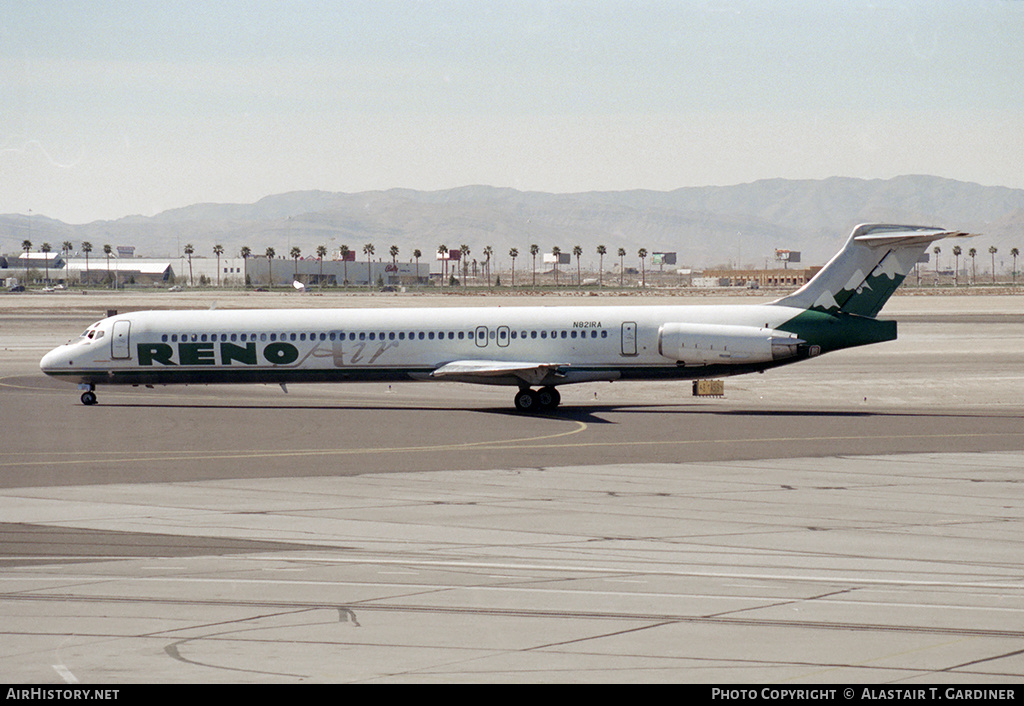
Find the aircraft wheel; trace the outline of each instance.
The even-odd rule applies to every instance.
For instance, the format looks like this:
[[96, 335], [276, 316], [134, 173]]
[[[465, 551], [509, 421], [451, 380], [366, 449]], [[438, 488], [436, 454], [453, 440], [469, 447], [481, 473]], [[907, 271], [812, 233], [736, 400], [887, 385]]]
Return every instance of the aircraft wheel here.
[[538, 396], [535, 392], [527, 388], [528, 389], [522, 389], [515, 395], [514, 402], [517, 411], [530, 413], [539, 410]]
[[560, 394], [554, 385], [542, 388], [537, 394], [538, 402], [542, 409], [554, 409], [560, 404]]
[[97, 404], [97, 398], [96, 394], [92, 391], [87, 391], [82, 394], [81, 398], [82, 404], [89, 406]]

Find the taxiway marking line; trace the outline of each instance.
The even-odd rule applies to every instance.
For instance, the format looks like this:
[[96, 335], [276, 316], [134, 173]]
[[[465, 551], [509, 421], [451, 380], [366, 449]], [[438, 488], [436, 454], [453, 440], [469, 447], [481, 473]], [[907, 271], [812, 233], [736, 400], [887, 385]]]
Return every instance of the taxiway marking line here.
[[[523, 443], [534, 449], [533, 443], [575, 435], [588, 429], [588, 424], [578, 421], [572, 421], [575, 428], [561, 432], [517, 439], [492, 440], [441, 445], [343, 449], [308, 449], [275, 451], [177, 452], [170, 454], [163, 452], [97, 452], [87, 459], [80, 458], [39, 461], [14, 461], [0, 462], [0, 468], [9, 467], [73, 465], [110, 462], [123, 463], [192, 460], [230, 460], [241, 459], [368, 454], [387, 453], [404, 453], [442, 450], [446, 452], [484, 448], [491, 449], [520, 448]], [[72, 455], [81, 456], [83, 452], [60, 452], [60, 455]], [[35, 456], [48, 455], [44, 453], [30, 452]], [[123, 455], [130, 453], [129, 458]]]
[[[519, 439], [494, 440], [457, 444], [341, 449], [309, 449], [272, 451], [178, 452], [131, 452], [132, 456], [124, 456], [127, 452], [95, 452], [88, 458], [63, 459], [39, 461], [0, 461], [0, 468], [79, 465], [97, 463], [141, 463], [213, 460], [232, 460], [413, 453], [436, 451], [450, 452], [472, 450], [576, 449], [605, 447], [609, 448], [735, 444], [752, 444], [881, 440], [968, 439], [1024, 437], [1024, 431], [1014, 432], [958, 433], [824, 436], [669, 440], [562, 443], [539, 443], [578, 434], [589, 428], [587, 424], [575, 420], [576, 429], [555, 434]], [[37, 457], [46, 454], [32, 453]]]
[[[38, 584], [48, 581], [63, 583], [71, 580], [84, 583], [233, 585], [238, 586], [300, 586], [328, 588], [362, 588], [481, 593], [517, 593], [539, 595], [564, 595], [708, 600], [727, 602], [768, 601], [797, 601], [804, 604], [824, 604], [842, 606], [885, 607], [962, 610], [1017, 614], [1024, 612], [1024, 607], [1014, 606], [968, 605], [938, 602], [928, 603], [835, 598], [817, 598], [798, 595], [787, 597], [772, 595], [712, 594], [634, 590], [591, 590], [584, 588], [544, 588], [533, 586], [507, 586], [401, 582], [305, 580], [299, 579], [255, 579], [192, 577], [122, 577], [81, 575], [52, 577], [34, 575], [21, 577], [0, 577], [0, 583], [28, 582]], [[1003, 590], [1020, 591], [1020, 585], [963, 581], [876, 579], [845, 576], [769, 575], [751, 574], [750, 578], [777, 580], [781, 582], [844, 583], [875, 586], [966, 588], [983, 586]], [[647, 573], [654, 575], [693, 578], [741, 577], [745, 574], [655, 570]], [[52, 600], [56, 596], [41, 587], [12, 594], [6, 598]], [[581, 567], [560, 567], [557, 571], [567, 573], [612, 573], [612, 570]], [[386, 604], [398, 596], [386, 596], [375, 599], [350, 601], [343, 605], [368, 604]], [[756, 609], [775, 608], [774, 604], [756, 607]], [[159, 601], [161, 596], [150, 596], [146, 599]], [[100, 598], [92, 593], [81, 597]], [[561, 580], [575, 580], [570, 575]], [[59, 595], [75, 597], [73, 593]]]

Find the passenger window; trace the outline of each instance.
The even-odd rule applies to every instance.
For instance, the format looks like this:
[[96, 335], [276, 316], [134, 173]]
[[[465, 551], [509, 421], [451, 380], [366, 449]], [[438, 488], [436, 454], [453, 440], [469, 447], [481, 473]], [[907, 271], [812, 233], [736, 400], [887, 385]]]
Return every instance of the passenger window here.
[[419, 340], [424, 340], [425, 336], [424, 332], [420, 331], [418, 335]]
[[434, 340], [434, 332], [432, 331], [428, 333], [428, 339], [430, 340]]
[[547, 331], [542, 331], [541, 330], [540, 335], [542, 339], [546, 339], [547, 337]]
[[365, 332], [360, 332], [359, 335], [359, 339], [360, 341], [364, 341], [366, 340], [366, 336]]
[[168, 336], [165, 334], [161, 336], [161, 341], [163, 342], [167, 342], [168, 340]]

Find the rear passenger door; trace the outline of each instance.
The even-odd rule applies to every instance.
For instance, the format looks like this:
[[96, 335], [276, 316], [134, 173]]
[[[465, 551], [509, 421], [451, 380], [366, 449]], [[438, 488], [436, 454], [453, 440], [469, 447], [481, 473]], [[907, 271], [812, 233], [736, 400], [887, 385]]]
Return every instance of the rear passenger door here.
[[621, 355], [626, 356], [637, 356], [637, 324], [634, 322], [624, 322], [621, 327]]

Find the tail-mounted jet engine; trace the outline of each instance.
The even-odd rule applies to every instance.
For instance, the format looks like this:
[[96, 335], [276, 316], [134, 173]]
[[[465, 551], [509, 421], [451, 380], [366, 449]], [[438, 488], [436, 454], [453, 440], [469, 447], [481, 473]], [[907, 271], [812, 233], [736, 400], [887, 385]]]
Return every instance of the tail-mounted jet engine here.
[[667, 323], [659, 329], [659, 353], [664, 357], [690, 365], [725, 364], [745, 364], [767, 362], [800, 356], [811, 357], [820, 352], [817, 346], [808, 346], [806, 342], [787, 332], [749, 326], [707, 324]]

